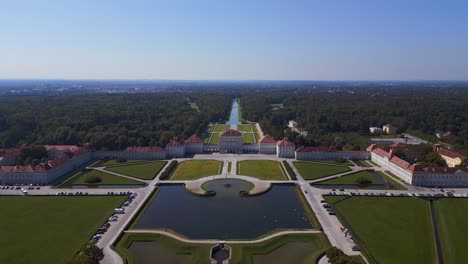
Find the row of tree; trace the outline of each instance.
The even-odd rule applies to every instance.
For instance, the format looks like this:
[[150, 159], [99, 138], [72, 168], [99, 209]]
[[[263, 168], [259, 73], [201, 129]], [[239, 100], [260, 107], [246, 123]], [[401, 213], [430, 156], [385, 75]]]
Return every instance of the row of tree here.
[[[22, 144], [76, 144], [81, 145], [87, 143], [99, 149], [122, 149], [128, 146], [164, 146], [174, 137], [186, 138], [193, 133], [202, 133], [206, 128], [208, 123], [212, 121], [225, 120], [229, 113], [232, 97], [217, 93], [197, 92], [193, 93], [167, 92], [155, 94], [116, 94], [108, 95], [104, 94], [84, 95], [48, 96], [49, 97], [31, 96], [6, 97], [0, 98], [0, 148], [7, 148], [16, 147]], [[199, 111], [190, 107], [187, 98], [198, 105]]]
[[[241, 104], [244, 116], [247, 120], [260, 122], [263, 129], [277, 138], [287, 136], [302, 144], [357, 148], [361, 148], [369, 143], [369, 127], [374, 126], [381, 127], [385, 124], [390, 123], [398, 127], [400, 131], [410, 131], [430, 140], [435, 141], [434, 133], [437, 128], [454, 134], [445, 140], [459, 148], [468, 148], [468, 90], [461, 88], [444, 89], [437, 87], [420, 87], [416, 88], [408, 87], [379, 88], [365, 87], [360, 88], [314, 89], [302, 88], [274, 90], [267, 93], [256, 91], [243, 93], [241, 97]], [[307, 137], [299, 137], [291, 132], [285, 132], [289, 120], [296, 120], [299, 125], [311, 134]], [[276, 109], [271, 104], [283, 104], [284, 108]]]

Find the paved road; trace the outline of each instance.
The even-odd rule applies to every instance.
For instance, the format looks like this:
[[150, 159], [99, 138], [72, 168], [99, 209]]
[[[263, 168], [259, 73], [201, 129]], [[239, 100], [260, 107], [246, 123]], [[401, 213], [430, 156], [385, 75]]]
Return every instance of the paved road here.
[[227, 240], [205, 239], [193, 239], [187, 238], [175, 233], [163, 230], [147, 229], [133, 229], [131, 230], [126, 230], [125, 233], [140, 233], [161, 234], [173, 238], [182, 242], [188, 243], [209, 244], [225, 243], [230, 244], [253, 244], [258, 243], [277, 237], [284, 235], [293, 234], [314, 234], [321, 233], [321, 231], [315, 230], [289, 230], [277, 232], [273, 234], [253, 240]]
[[[348, 255], [355, 255], [360, 253], [351, 251], [352, 246], [354, 245], [353, 241], [345, 237], [340, 229], [341, 225], [336, 216], [331, 216], [321, 207], [320, 202], [323, 194], [329, 192], [329, 189], [321, 189], [315, 188], [310, 185], [311, 181], [304, 180], [292, 163], [292, 159], [284, 159], [278, 158], [274, 155], [260, 154], [223, 154], [215, 153], [211, 154], [196, 154], [193, 159], [214, 159], [222, 161], [224, 165], [221, 177], [235, 178], [236, 166], [238, 161], [253, 159], [264, 160], [274, 160], [279, 162], [286, 160], [297, 175], [298, 180], [294, 181], [265, 181], [265, 183], [294, 183], [299, 185], [306, 198], [307, 201], [316, 215], [331, 243], [333, 245], [339, 248]], [[109, 192], [115, 192], [130, 191], [138, 194], [132, 203], [126, 210], [126, 214], [120, 215], [118, 222], [113, 222], [111, 227], [98, 243], [98, 246], [103, 248], [105, 257], [102, 263], [109, 264], [121, 264], [122, 260], [119, 255], [110, 248], [124, 228], [143, 205], [145, 201], [155, 188], [157, 183], [168, 183], [172, 181], [160, 181], [158, 176], [153, 180], [149, 181], [139, 180], [148, 184], [147, 186], [127, 188], [102, 188], [70, 189], [56, 189], [49, 186], [41, 187], [41, 190], [32, 190], [28, 191], [28, 195], [55, 195], [59, 192], [86, 192], [90, 195], [105, 195]], [[423, 193], [440, 194], [441, 192], [437, 189], [412, 186], [408, 186], [410, 190], [375, 190], [347, 189], [347, 191], [360, 192], [384, 192], [396, 194], [407, 193]], [[0, 190], [0, 195], [23, 195], [21, 191], [17, 190]], [[468, 194], [468, 189], [461, 189], [449, 188], [449, 190], [458, 194]], [[374, 169], [385, 173], [383, 168], [377, 167], [369, 167], [368, 169]], [[232, 163], [231, 173], [227, 171], [228, 162]], [[117, 176], [140, 180], [125, 175], [121, 175], [117, 173]], [[349, 173], [364, 169], [357, 167], [352, 167], [353, 171]], [[330, 178], [336, 178], [346, 174], [331, 175]], [[191, 159], [176, 159], [180, 161]], [[164, 167], [160, 173], [166, 169]], [[152, 230], [155, 232], [160, 232], [157, 230]]]

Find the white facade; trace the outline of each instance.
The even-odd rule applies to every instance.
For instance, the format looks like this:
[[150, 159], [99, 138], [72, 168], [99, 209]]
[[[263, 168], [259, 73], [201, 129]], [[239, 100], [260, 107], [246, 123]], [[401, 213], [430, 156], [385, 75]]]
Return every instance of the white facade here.
[[69, 160], [63, 164], [60, 165], [47, 170], [48, 171], [26, 172], [5, 172], [0, 169], [0, 184], [40, 184], [44, 185], [49, 184], [53, 182], [60, 177], [82, 165], [87, 162], [91, 160], [91, 152], [87, 152], [79, 156], [74, 156]]
[[451, 173], [413, 173], [413, 185], [432, 187], [430, 186], [443, 187], [468, 187], [468, 173], [461, 170]]
[[186, 152], [185, 145], [181, 144], [182, 145], [170, 146], [166, 146], [166, 148], [167, 156], [170, 158], [182, 158], [185, 156]]
[[219, 152], [222, 153], [242, 153], [243, 149], [243, 137], [242, 133], [236, 130], [230, 129], [221, 134], [220, 136], [219, 143]]
[[366, 151], [311, 151], [295, 151], [295, 158], [298, 160], [332, 160], [340, 158], [355, 160], [363, 160], [370, 159], [370, 152]]
[[369, 130], [370, 133], [373, 134], [378, 135], [382, 134], [383, 131], [382, 128], [376, 127], [370, 127]]
[[204, 143], [185, 143], [185, 152], [189, 154], [200, 154], [204, 152], [203, 150], [204, 148]]
[[468, 168], [446, 168], [442, 167], [434, 168], [421, 168], [406, 162], [391, 154], [380, 149], [376, 149], [371, 151], [371, 160], [376, 163], [407, 183], [418, 186], [435, 187], [468, 187]]
[[148, 160], [159, 160], [166, 159], [166, 153], [165, 151], [157, 152], [156, 151], [150, 152], [143, 152], [145, 151], [140, 152], [118, 151], [97, 151], [93, 152], [93, 157], [97, 159], [114, 159], [123, 158], [129, 160], [135, 159]]
[[276, 149], [277, 147], [275, 142], [271, 143], [259, 143], [259, 152], [263, 154], [276, 154]]

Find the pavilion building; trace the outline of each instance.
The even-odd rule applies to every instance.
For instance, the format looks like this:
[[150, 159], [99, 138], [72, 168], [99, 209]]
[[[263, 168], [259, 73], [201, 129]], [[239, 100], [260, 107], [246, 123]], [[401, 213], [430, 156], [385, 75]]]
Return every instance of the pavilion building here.
[[233, 129], [230, 129], [226, 131], [222, 133], [221, 133], [219, 141], [219, 152], [222, 153], [242, 153], [243, 149], [243, 137], [242, 133], [238, 131]]

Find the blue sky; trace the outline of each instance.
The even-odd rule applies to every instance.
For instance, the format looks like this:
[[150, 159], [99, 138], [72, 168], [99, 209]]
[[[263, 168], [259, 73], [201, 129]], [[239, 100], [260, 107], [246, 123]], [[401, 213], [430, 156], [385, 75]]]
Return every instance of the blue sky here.
[[0, 3], [0, 78], [119, 79], [199, 79], [234, 80], [468, 80], [468, 1], [372, 0], [274, 1], [173, 0], [167, 1], [112, 0], [84, 1], [53, 0], [41, 1], [5, 0]]

